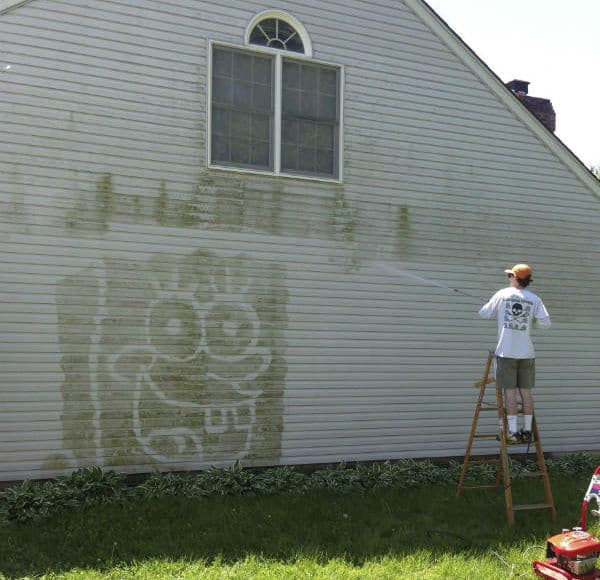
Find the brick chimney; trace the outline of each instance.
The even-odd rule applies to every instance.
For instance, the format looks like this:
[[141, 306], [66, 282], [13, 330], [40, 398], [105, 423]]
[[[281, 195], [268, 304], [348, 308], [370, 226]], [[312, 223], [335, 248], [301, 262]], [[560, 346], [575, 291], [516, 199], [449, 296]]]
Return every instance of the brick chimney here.
[[520, 80], [513, 80], [505, 85], [541, 123], [550, 131], [554, 133], [556, 126], [556, 115], [551, 102], [549, 99], [528, 96], [528, 88], [529, 82]]

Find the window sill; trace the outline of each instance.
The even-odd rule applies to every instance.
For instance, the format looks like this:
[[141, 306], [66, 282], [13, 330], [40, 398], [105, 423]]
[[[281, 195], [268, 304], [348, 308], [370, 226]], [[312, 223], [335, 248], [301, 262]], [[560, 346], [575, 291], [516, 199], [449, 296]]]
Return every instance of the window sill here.
[[238, 173], [256, 175], [268, 177], [290, 179], [325, 183], [336, 184], [342, 184], [342, 178], [331, 178], [283, 172], [276, 173], [272, 171], [253, 169], [249, 169], [237, 167], [210, 164], [206, 167], [210, 170], [214, 170], [226, 172]]

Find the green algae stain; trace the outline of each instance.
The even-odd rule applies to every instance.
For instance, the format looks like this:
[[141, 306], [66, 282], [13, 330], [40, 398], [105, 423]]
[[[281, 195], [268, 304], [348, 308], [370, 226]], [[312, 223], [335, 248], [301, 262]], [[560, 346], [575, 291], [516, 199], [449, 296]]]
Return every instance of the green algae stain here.
[[243, 178], [216, 171], [206, 170], [199, 175], [193, 192], [185, 202], [171, 208], [174, 215], [174, 225], [181, 227], [194, 227], [206, 229], [217, 229], [227, 231], [250, 231], [277, 234], [281, 233], [282, 226], [281, 222], [283, 187], [278, 179], [263, 179], [250, 176]]
[[133, 205], [134, 223], [142, 223], [145, 221], [144, 210], [144, 206], [142, 198], [138, 195], [133, 195]]
[[60, 453], [56, 453], [48, 456], [43, 463], [42, 470], [47, 471], [66, 471], [75, 467], [76, 465], [73, 461], [71, 457], [67, 456], [67, 454]]
[[398, 256], [404, 258], [408, 255], [410, 246], [411, 236], [411, 228], [409, 208], [406, 206], [397, 206], [395, 209], [395, 251]]
[[269, 227], [268, 228], [269, 233], [276, 235], [281, 235], [282, 231], [282, 211], [283, 185], [280, 179], [278, 180], [272, 189], [266, 201], [267, 209], [267, 214], [269, 218], [267, 222]]
[[188, 201], [184, 204], [178, 217], [178, 225], [184, 227], [191, 227], [198, 226], [207, 228], [232, 229], [240, 229], [244, 224], [245, 201], [245, 187], [243, 182], [239, 179], [224, 175], [216, 175], [206, 172], [199, 176], [194, 192]]
[[154, 216], [157, 223], [162, 226], [167, 225], [168, 197], [165, 180], [161, 180], [159, 190], [159, 194], [156, 200], [155, 205]]
[[265, 179], [257, 176], [235, 176], [218, 171], [205, 170], [199, 174], [191, 192], [169, 190], [166, 180], [161, 179], [154, 190], [145, 195], [133, 194], [126, 191], [116, 191], [113, 176], [108, 173], [98, 176], [94, 185], [94, 190], [82, 193], [65, 213], [64, 222], [68, 232], [74, 235], [93, 235], [99, 231], [108, 231], [110, 222], [132, 223], [181, 228], [214, 229], [225, 231], [249, 231], [281, 235], [284, 228], [282, 221], [284, 189], [284, 182], [276, 178]]
[[[95, 327], [94, 316], [97, 309], [98, 295], [98, 279], [92, 268], [63, 280], [59, 286], [55, 298], [60, 328], [59, 335], [62, 354], [61, 367], [65, 378], [62, 387], [63, 410], [62, 415], [63, 446], [73, 457], [78, 467], [97, 464], [98, 435], [94, 427], [95, 404], [94, 395], [88, 386], [90, 379], [90, 362], [92, 353]], [[56, 456], [52, 461], [56, 463]]]
[[91, 234], [109, 229], [109, 223], [115, 214], [121, 213], [118, 206], [113, 186], [113, 179], [111, 174], [107, 173], [101, 175], [97, 178], [94, 192], [83, 193], [75, 202], [73, 207], [65, 213], [65, 224], [69, 232], [80, 234], [87, 231]]
[[114, 197], [112, 174], [104, 174], [98, 179], [96, 189], [96, 197], [95, 197], [98, 219], [98, 223], [100, 224], [100, 228], [106, 230], [113, 211]]
[[356, 226], [356, 213], [343, 192], [337, 191], [334, 196], [331, 223], [333, 231], [333, 238], [350, 242], [354, 241]]
[[[116, 467], [143, 465], [164, 469], [190, 469], [242, 459], [274, 464], [280, 460], [283, 423], [283, 394], [287, 370], [284, 334], [288, 324], [286, 269], [270, 262], [258, 262], [241, 255], [232, 257], [199, 250], [183, 256], [157, 254], [144, 263], [110, 259], [63, 279], [56, 297], [61, 333], [64, 413], [62, 417], [65, 457], [73, 457], [76, 465], [95, 464]], [[48, 465], [59, 466], [60, 457], [49, 458]]]

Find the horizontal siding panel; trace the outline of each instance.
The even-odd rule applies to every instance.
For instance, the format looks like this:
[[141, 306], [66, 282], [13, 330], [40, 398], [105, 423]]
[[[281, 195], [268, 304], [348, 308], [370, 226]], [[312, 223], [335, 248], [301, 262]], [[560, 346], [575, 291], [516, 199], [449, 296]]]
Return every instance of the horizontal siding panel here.
[[[167, 139], [160, 143], [153, 144], [148, 143], [145, 149], [137, 149], [137, 142], [131, 133], [116, 135], [96, 135], [93, 146], [87, 139], [85, 134], [79, 135], [76, 140], [66, 131], [39, 128], [34, 135], [27, 133], [27, 129], [22, 125], [7, 123], [6, 129], [12, 133], [10, 141], [6, 146], [24, 144], [34, 147], [44, 148], [48, 141], [53, 135], [56, 140], [53, 152], [64, 152], [73, 160], [90, 158], [97, 155], [101, 156], [109, 161], [114, 154], [116, 159], [119, 155], [114, 153], [116, 148], [129, 149], [132, 154], [136, 153], [145, 160], [169, 164], [173, 168], [179, 166], [190, 166], [197, 162], [199, 156], [193, 148], [171, 143]], [[160, 149], [166, 145], [171, 149], [171, 153], [166, 154]], [[73, 149], [77, 149], [77, 155], [73, 154]]]
[[[112, 83], [113, 86], [104, 86], [104, 84], [83, 84], [75, 77], [70, 81], [64, 80], [58, 72], [53, 79], [44, 76], [40, 79], [32, 74], [28, 77], [19, 75], [5, 92], [6, 96], [4, 103], [18, 102], [21, 91], [26, 91], [28, 95], [44, 99], [70, 106], [83, 100], [92, 102], [96, 101], [100, 106], [115, 111], [154, 107], [154, 113], [158, 118], [165, 117], [185, 117], [189, 119], [190, 113], [197, 108], [203, 115], [204, 109], [197, 106], [191, 87], [187, 87], [188, 94], [178, 95], [174, 98], [168, 95], [168, 90], [161, 88], [152, 89], [151, 94], [141, 95], [133, 91], [130, 84], [125, 81], [121, 83]], [[52, 82], [51, 87], [46, 83]], [[80, 107], [79, 103], [74, 106]]]
[[[176, 132], [172, 125], [152, 123], [150, 115], [147, 122], [127, 120], [130, 125], [126, 131], [122, 127], [123, 118], [104, 116], [87, 115], [83, 113], [76, 113], [76, 121], [72, 120], [73, 113], [63, 112], [49, 119], [38, 111], [35, 116], [21, 115], [17, 118], [15, 114], [11, 116], [11, 121], [6, 123], [8, 130], [17, 135], [31, 133], [31, 125], [37, 125], [36, 136], [58, 139], [62, 137], [64, 142], [73, 143], [87, 143], [91, 135], [95, 135], [100, 143], [105, 139], [110, 139], [115, 145], [140, 147], [140, 140], [146, 133], [153, 134], [157, 131], [157, 127], [161, 127], [164, 132], [162, 147], [167, 143], [178, 155], [189, 156], [189, 137], [185, 138], [180, 129]], [[144, 142], [143, 146], [149, 148], [141, 150], [151, 150], [158, 149], [159, 144]], [[68, 125], [74, 123], [79, 128], [74, 135], [72, 130], [65, 127], [65, 123]], [[190, 134], [194, 128], [190, 126]]]
[[[36, 64], [51, 62], [63, 62], [67, 67], [91, 57], [125, 71], [134, 66], [148, 67], [155, 71], [157, 77], [163, 80], [170, 77], [177, 78], [181, 77], [182, 66], [186, 63], [193, 67], [198, 59], [194, 49], [184, 52], [185, 45], [175, 43], [172, 34], [164, 38], [152, 37], [152, 44], [136, 41], [136, 36], [129, 27], [127, 41], [123, 41], [123, 36], [113, 29], [106, 30], [101, 36], [91, 36], [89, 30], [79, 24], [71, 29], [70, 34], [64, 22], [55, 30], [43, 25], [49, 22], [46, 16], [43, 20], [28, 19], [4, 35], [6, 42], [17, 48], [27, 47], [27, 54], [19, 52], [15, 54]], [[52, 61], [48, 59], [50, 51], [52, 55]], [[32, 34], [37, 29], [37, 34]]]
[[[78, 65], [71, 64], [70, 70], [65, 70], [65, 64], [57, 63], [53, 66], [42, 67], [36, 59], [31, 59], [31, 64], [21, 55], [7, 53], [5, 58], [12, 63], [11, 69], [2, 74], [10, 74], [12, 82], [25, 86], [38, 84], [42, 81], [47, 93], [63, 90], [75, 90], [79, 92], [95, 94], [107, 94], [110, 90], [122, 92], [125, 100], [129, 94], [133, 98], [148, 102], [152, 99], [166, 103], [169, 96], [173, 97], [172, 89], [176, 90], [177, 98], [171, 102], [171, 106], [178, 104], [189, 107], [194, 103], [193, 99], [195, 84], [191, 84], [197, 79], [191, 76], [185, 78], [181, 78], [175, 82], [160, 75], [155, 78], [149, 77], [141, 71], [137, 73], [121, 71], [119, 75], [117, 70], [108, 67], [104, 60], [105, 69], [94, 68], [95, 75], [90, 74], [90, 63]], [[139, 89], [144, 90], [140, 96]], [[134, 90], [135, 85], [139, 90]]]
[[[125, 119], [131, 122], [140, 120], [149, 121], [155, 126], [161, 127], [165, 125], [173, 129], [177, 128], [184, 131], [193, 127], [196, 117], [190, 114], [191, 108], [189, 103], [184, 107], [166, 106], [162, 103], [155, 104], [134, 94], [129, 98], [118, 91], [94, 87], [94, 93], [80, 84], [66, 84], [61, 82], [60, 90], [53, 90], [47, 87], [16, 84], [6, 88], [2, 104], [10, 117], [29, 115], [41, 118], [36, 122], [32, 122], [33, 128], [41, 123], [43, 118], [46, 124], [56, 118], [64, 118], [70, 120], [73, 113], [84, 116], [93, 115]], [[204, 114], [204, 108], [200, 107], [194, 110], [199, 116]], [[81, 122], [79, 130], [86, 131], [86, 125]], [[176, 120], [177, 127], [172, 126]], [[23, 95], [23, 89], [28, 93]]]
[[[35, 162], [40, 166], [60, 167], [66, 172], [73, 170], [73, 166], [79, 163], [87, 171], [101, 173], [107, 172], [109, 167], [121, 168], [124, 174], [136, 174], [142, 178], [152, 177], [157, 180], [166, 179], [178, 179], [181, 174], [177, 171], [191, 172], [195, 165], [184, 166], [180, 165], [157, 164], [151, 160], [136, 160], [135, 168], [131, 170], [131, 162], [125, 160], [116, 153], [109, 150], [110, 155], [98, 157], [89, 153], [82, 153], [71, 150], [65, 155], [61, 155], [58, 151], [49, 151], [42, 146]], [[0, 154], [7, 163], [13, 166], [27, 167], [29, 159], [28, 154], [15, 152], [11, 147], [9, 142], [0, 147]]]
[[[81, 249], [77, 251], [52, 244], [38, 254], [48, 260], [48, 267], [68, 267], [71, 271], [82, 266], [82, 259], [99, 259], [101, 252], [112, 252], [115, 259], [146, 259], [152, 250], [162, 253], [170, 251], [177, 252], [182, 243], [187, 246], [186, 240], [171, 240], [161, 247], [158, 239], [154, 244], [138, 247], [136, 252], [135, 244], [119, 247], [118, 243], [102, 243], [102, 249]], [[478, 300], [486, 300], [491, 285], [478, 286], [474, 292], [457, 288], [461, 284], [456, 280], [438, 275], [435, 269], [403, 271], [404, 263], [369, 270], [371, 275], [381, 277], [389, 286], [394, 283], [427, 286], [455, 294], [457, 299], [470, 297], [473, 293]], [[440, 259], [446, 257], [450, 260], [456, 260], [462, 248], [459, 233], [452, 233], [452, 241], [446, 240], [440, 235], [426, 239], [427, 246], [415, 247], [413, 255], [415, 259], [427, 260], [433, 257]], [[294, 266], [290, 274], [291, 279], [299, 279], [312, 280], [306, 269], [310, 264], [306, 257], [302, 258], [299, 254], [294, 255], [290, 253], [286, 257]], [[554, 261], [554, 268], [565, 267], [578, 258], [578, 248], [571, 245], [570, 252], [565, 252], [564, 258]], [[581, 291], [575, 293], [584, 299], [587, 288], [594, 287], [599, 275], [595, 272], [589, 274], [582, 272], [585, 282], [581, 284]], [[341, 252], [337, 255], [338, 265], [334, 267], [332, 277], [338, 275], [352, 258], [352, 253]], [[241, 255], [252, 256], [262, 260], [262, 264], [275, 263], [276, 257], [265, 257], [268, 248], [260, 252], [235, 252]], [[556, 238], [548, 235], [539, 237], [552, 249], [556, 246]], [[217, 242], [213, 241], [203, 246], [208, 251], [217, 246]], [[483, 236], [473, 238], [472, 243], [477, 244], [483, 243]], [[514, 240], [512, 252], [517, 253], [519, 245], [518, 240]], [[228, 252], [235, 251], [229, 243], [224, 245], [224, 251]], [[324, 262], [317, 262], [314, 267], [316, 271], [324, 267]], [[8, 255], [18, 256], [13, 247], [13, 252], [7, 251]], [[596, 251], [596, 242], [591, 245], [590, 251]], [[330, 254], [325, 257], [333, 261], [336, 257]], [[499, 234], [496, 240], [500, 244], [503, 237]], [[306, 248], [319, 246], [306, 244]], [[494, 285], [498, 284], [498, 275], [495, 280]], [[548, 223], [549, 228], [557, 224]], [[56, 247], [56, 255], [51, 251]], [[393, 239], [389, 245], [393, 248]], [[261, 267], [256, 267], [258, 273]]]

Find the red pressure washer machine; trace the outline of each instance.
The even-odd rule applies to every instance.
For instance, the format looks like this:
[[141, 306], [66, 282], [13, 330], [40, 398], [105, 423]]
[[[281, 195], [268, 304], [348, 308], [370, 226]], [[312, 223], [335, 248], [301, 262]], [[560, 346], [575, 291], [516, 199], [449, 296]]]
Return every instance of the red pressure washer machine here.
[[[546, 560], [533, 562], [533, 568], [536, 574], [543, 578], [555, 580], [587, 580], [600, 579], [600, 570], [595, 566], [600, 553], [600, 540], [586, 531], [588, 504], [594, 498], [600, 510], [600, 465], [593, 474], [588, 488], [583, 500], [579, 525], [571, 530], [563, 529], [561, 533], [551, 537], [547, 540], [546, 553]], [[591, 510], [592, 515], [600, 516], [599, 510]]]

